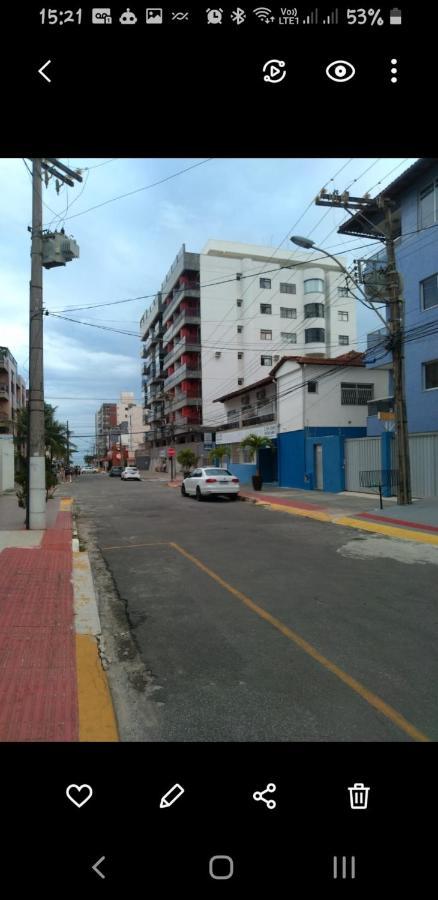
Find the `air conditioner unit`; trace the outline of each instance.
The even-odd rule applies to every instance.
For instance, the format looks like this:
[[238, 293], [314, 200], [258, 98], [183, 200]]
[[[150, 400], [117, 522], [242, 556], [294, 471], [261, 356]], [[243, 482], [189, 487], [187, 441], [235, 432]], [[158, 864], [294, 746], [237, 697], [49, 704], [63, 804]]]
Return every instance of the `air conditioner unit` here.
[[241, 280], [242, 276], [241, 273], [236, 273], [236, 280]]
[[238, 385], [243, 385], [244, 381], [244, 379], [242, 378], [238, 378]]
[[215, 354], [215, 358], [219, 358], [221, 357], [221, 353], [220, 351], [216, 351]]
[[236, 301], [238, 307], [241, 307], [242, 306], [242, 302], [243, 302], [241, 298], [238, 298]]
[[244, 352], [238, 352], [238, 359], [243, 359], [244, 354], [242, 353]]
[[273, 357], [273, 361], [276, 362], [278, 362], [280, 358], [280, 356], [278, 355], [274, 355]]

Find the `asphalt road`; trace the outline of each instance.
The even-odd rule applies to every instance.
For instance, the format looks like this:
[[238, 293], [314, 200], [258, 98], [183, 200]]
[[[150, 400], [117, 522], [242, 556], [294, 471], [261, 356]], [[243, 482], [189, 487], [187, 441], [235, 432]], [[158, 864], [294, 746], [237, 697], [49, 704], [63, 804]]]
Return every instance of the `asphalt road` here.
[[154, 480], [126, 483], [100, 475], [87, 475], [61, 490], [75, 497], [82, 522], [90, 527], [128, 613], [130, 627], [147, 675], [147, 692], [156, 725], [150, 732], [146, 722], [142, 739], [157, 741], [365, 741], [394, 742], [438, 739], [438, 620], [436, 598], [438, 548], [412, 544], [241, 503], [215, 499], [200, 503], [181, 496], [179, 490]]

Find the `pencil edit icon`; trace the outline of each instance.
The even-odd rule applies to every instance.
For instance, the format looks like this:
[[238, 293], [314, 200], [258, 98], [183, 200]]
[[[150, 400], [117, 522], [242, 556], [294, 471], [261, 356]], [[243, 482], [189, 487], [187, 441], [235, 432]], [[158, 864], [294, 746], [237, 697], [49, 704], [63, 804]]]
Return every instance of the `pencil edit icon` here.
[[160, 808], [165, 808], [170, 807], [174, 803], [181, 797], [184, 792], [184, 788], [179, 784], [175, 784], [163, 796], [160, 801]]

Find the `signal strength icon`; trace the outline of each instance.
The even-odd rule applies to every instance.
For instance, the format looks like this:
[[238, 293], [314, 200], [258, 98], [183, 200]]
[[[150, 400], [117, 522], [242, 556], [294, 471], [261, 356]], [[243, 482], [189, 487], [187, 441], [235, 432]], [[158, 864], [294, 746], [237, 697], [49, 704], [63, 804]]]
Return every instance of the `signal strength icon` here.
[[338, 24], [339, 17], [338, 10], [338, 9], [336, 9], [328, 15], [324, 20], [323, 18], [322, 24]]
[[302, 24], [318, 24], [318, 18], [319, 12], [317, 7], [314, 11], [313, 11], [306, 17], [302, 19]]
[[273, 19], [272, 14], [272, 10], [264, 7], [259, 7], [253, 10], [254, 14], [261, 20], [267, 23]]

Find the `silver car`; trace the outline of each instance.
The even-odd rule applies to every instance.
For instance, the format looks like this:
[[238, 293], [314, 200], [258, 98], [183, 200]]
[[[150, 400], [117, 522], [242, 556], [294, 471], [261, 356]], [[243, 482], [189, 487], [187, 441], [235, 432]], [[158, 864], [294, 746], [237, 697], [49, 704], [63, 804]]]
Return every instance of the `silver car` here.
[[181, 492], [183, 496], [195, 496], [200, 501], [205, 497], [213, 495], [224, 495], [229, 496], [231, 500], [237, 500], [240, 488], [240, 483], [238, 478], [234, 476], [225, 468], [208, 467], [195, 469], [188, 477], [184, 478], [181, 488]]

